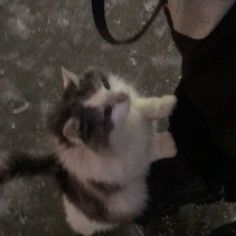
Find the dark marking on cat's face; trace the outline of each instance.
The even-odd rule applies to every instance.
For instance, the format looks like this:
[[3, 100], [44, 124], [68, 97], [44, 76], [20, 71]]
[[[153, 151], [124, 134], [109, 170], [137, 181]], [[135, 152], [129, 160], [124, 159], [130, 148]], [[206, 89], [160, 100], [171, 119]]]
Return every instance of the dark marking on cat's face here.
[[81, 77], [80, 75], [79, 82], [80, 80], [79, 89], [77, 86], [77, 94], [81, 99], [84, 98], [88, 98], [93, 95], [96, 91], [100, 89], [102, 85], [101, 76], [101, 75], [98, 71], [92, 70], [87, 70]]
[[[64, 91], [63, 98], [58, 107], [57, 111], [52, 116], [53, 118], [50, 123], [51, 131], [58, 137], [60, 141], [69, 145], [73, 145], [72, 139], [62, 131], [70, 119], [77, 123], [72, 126], [65, 127], [71, 129], [77, 127], [76, 131], [79, 139], [85, 144], [96, 150], [100, 148], [103, 148], [109, 144], [109, 136], [114, 126], [111, 118], [112, 114], [112, 108], [108, 103], [102, 106], [94, 107], [85, 106], [84, 102], [95, 94], [99, 90], [103, 87], [107, 90], [111, 88], [106, 74], [100, 70], [92, 68], [89, 68], [84, 74], [77, 76], [63, 68], [64, 74]], [[73, 133], [71, 132], [66, 132], [66, 134]], [[75, 140], [74, 136], [73, 140]]]
[[86, 144], [95, 149], [109, 144], [109, 135], [111, 131], [113, 128], [113, 124], [111, 120], [112, 108], [108, 106], [101, 108], [103, 109], [95, 108], [84, 107], [80, 105], [76, 105], [76, 106], [72, 111], [72, 117], [76, 120], [77, 120], [79, 125], [78, 126], [77, 133], [79, 138]]

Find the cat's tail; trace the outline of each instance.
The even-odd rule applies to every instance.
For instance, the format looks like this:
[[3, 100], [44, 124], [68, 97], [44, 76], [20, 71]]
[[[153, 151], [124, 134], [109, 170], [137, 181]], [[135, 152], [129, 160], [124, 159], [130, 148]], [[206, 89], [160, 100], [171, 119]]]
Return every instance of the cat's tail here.
[[32, 176], [40, 174], [44, 174], [51, 175], [56, 174], [56, 173], [59, 168], [55, 154], [50, 154], [43, 157], [39, 157], [28, 154], [18, 153], [9, 153], [4, 151], [0, 151], [0, 184], [2, 184], [13, 178], [17, 176]]

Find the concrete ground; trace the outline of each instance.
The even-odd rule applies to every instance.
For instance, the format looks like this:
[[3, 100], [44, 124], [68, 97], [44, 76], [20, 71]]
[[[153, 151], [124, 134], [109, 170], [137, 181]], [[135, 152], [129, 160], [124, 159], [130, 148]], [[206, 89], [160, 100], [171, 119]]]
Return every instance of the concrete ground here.
[[[47, 138], [46, 125], [46, 118], [62, 91], [60, 68], [62, 66], [79, 73], [91, 65], [99, 65], [135, 84], [140, 92], [147, 95], [161, 95], [173, 92], [180, 79], [180, 66], [181, 60], [172, 41], [164, 15], [161, 13], [147, 33], [137, 42], [127, 46], [112, 46], [101, 39], [94, 26], [91, 13], [90, 0], [43, 0], [39, 1], [25, 0], [0, 0], [0, 149], [9, 151], [16, 150], [33, 153], [45, 154], [50, 152], [50, 144]], [[32, 179], [18, 178], [0, 187], [0, 236], [53, 236], [75, 235], [66, 224], [61, 203], [60, 193], [53, 179], [40, 176]], [[166, 235], [189, 236], [204, 236], [210, 233], [212, 229], [227, 222], [231, 222], [236, 217], [236, 207], [232, 204], [219, 202], [206, 206], [186, 205], [177, 212], [174, 218], [163, 218], [161, 222], [153, 220], [146, 229], [134, 225], [125, 227], [109, 235], [128, 235], [162, 236]], [[117, 0], [107, 0], [107, 13], [109, 24], [114, 34], [122, 38], [137, 31], [150, 15], [157, 0], [137, 0], [133, 1]], [[175, 230], [176, 224], [181, 234], [177, 234]]]

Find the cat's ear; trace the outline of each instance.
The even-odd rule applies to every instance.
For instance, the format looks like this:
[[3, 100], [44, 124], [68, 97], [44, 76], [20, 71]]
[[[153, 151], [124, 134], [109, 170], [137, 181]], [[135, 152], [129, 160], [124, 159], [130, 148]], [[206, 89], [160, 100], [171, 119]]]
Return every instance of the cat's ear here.
[[128, 116], [130, 108], [130, 99], [128, 95], [124, 93], [120, 92], [122, 93], [119, 93], [112, 95], [112, 100], [113, 108], [112, 115], [112, 119], [115, 124], [119, 123], [125, 120], [126, 117]]
[[72, 82], [77, 88], [79, 85], [79, 80], [78, 76], [74, 73], [68, 70], [63, 67], [61, 67], [62, 76], [63, 80], [63, 86], [65, 90], [69, 85]]
[[78, 126], [78, 120], [77, 122], [74, 118], [70, 118], [66, 123], [63, 129], [63, 134], [68, 140], [70, 142], [75, 144], [79, 142], [78, 133], [77, 134]]

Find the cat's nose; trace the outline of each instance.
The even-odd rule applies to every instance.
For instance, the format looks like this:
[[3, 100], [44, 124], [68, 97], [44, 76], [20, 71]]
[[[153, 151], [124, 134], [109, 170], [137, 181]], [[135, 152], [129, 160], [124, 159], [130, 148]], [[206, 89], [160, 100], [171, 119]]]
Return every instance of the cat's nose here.
[[115, 94], [112, 96], [112, 103], [115, 104], [122, 103], [128, 100], [129, 98], [128, 94], [127, 94], [124, 92], [120, 92]]

